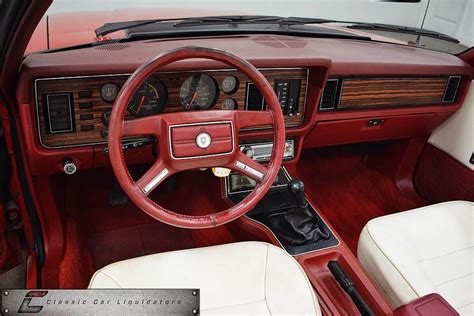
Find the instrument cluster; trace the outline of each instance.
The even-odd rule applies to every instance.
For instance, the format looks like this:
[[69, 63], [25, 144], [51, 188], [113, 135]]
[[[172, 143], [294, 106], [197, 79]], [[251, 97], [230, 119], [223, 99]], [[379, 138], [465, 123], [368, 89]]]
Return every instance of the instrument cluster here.
[[[199, 72], [192, 74], [185, 79], [179, 90], [178, 101], [182, 108], [187, 111], [198, 110], [206, 110], [214, 107], [220, 92], [230, 95], [236, 92], [239, 87], [239, 79], [235, 76], [228, 76], [224, 78], [220, 84], [221, 88], [219, 88], [219, 84], [211, 75]], [[130, 101], [128, 107], [128, 111], [136, 117], [140, 117], [159, 114], [164, 111], [170, 97], [166, 86], [158, 77], [152, 76], [143, 82]], [[101, 89], [101, 96], [103, 100], [110, 103], [114, 102], [120, 89], [119, 85], [107, 83]], [[230, 98], [226, 98], [221, 104], [221, 108], [227, 110], [232, 110], [236, 108], [236, 103], [234, 99]]]
[[[113, 107], [121, 88], [129, 78], [129, 74], [106, 74], [74, 77], [40, 78], [35, 80], [36, 111], [39, 130], [39, 138], [42, 145], [48, 148], [55, 148], [107, 143], [109, 121]], [[238, 70], [228, 69], [207, 70], [175, 71], [154, 73], [141, 83], [128, 102], [128, 110], [125, 114], [125, 120], [155, 115], [162, 113], [171, 113], [187, 111], [223, 110], [266, 111], [266, 102], [254, 83]], [[265, 68], [260, 70], [273, 88], [279, 100], [287, 128], [302, 125], [305, 106], [308, 68]], [[254, 129], [268, 129], [272, 126], [261, 126]]]

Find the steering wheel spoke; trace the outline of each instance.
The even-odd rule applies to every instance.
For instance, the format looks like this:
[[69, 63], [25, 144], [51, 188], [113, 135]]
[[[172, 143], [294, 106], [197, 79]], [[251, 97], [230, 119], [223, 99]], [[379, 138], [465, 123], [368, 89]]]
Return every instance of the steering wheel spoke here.
[[160, 135], [162, 119], [157, 115], [152, 116], [144, 117], [125, 121], [123, 122], [122, 133], [123, 136], [138, 136], [149, 135], [158, 136]]
[[152, 166], [136, 183], [136, 185], [144, 194], [148, 196], [157, 186], [170, 176], [176, 172], [171, 168], [161, 159], [158, 159]]
[[268, 168], [252, 159], [243, 153], [239, 152], [234, 160], [228, 167], [233, 170], [245, 175], [256, 181], [258, 183], [262, 182], [268, 172]]
[[250, 128], [252, 127], [271, 126], [273, 123], [272, 113], [268, 111], [254, 111], [240, 110], [236, 110], [235, 115], [238, 125], [240, 129]]

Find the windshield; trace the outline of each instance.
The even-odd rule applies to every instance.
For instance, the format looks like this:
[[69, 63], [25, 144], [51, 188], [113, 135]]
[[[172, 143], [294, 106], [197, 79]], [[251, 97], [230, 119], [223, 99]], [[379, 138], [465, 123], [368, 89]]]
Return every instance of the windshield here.
[[[420, 0], [381, 1], [365, 0], [237, 0], [230, 1], [215, 0], [129, 0], [54, 0], [32, 36], [26, 53], [54, 49], [76, 45], [125, 38], [131, 36], [127, 29], [110, 33], [97, 39], [95, 30], [108, 23], [154, 19], [181, 19], [193, 17], [220, 16], [245, 16], [249, 15], [312, 18], [342, 21], [346, 23], [331, 21], [318, 23], [319, 31], [322, 25], [328, 28], [342, 30], [353, 35], [367, 36], [375, 40], [422, 47], [453, 54], [457, 54], [473, 46], [474, 42], [472, 22], [473, 10], [472, 1]], [[416, 33], [411, 30], [433, 31], [433, 34]], [[410, 32], [399, 27], [410, 27]], [[398, 26], [390, 29], [386, 24]], [[365, 22], [362, 24], [354, 24], [350, 22]], [[186, 27], [192, 27], [191, 23]]]

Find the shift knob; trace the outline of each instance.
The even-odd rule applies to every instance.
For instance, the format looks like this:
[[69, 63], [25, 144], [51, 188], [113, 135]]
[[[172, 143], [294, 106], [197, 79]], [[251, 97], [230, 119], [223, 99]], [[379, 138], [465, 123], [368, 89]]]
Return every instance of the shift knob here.
[[292, 194], [296, 201], [299, 207], [305, 208], [307, 204], [305, 199], [304, 192], [304, 184], [302, 180], [298, 179], [293, 179], [288, 183], [287, 187], [289, 192]]

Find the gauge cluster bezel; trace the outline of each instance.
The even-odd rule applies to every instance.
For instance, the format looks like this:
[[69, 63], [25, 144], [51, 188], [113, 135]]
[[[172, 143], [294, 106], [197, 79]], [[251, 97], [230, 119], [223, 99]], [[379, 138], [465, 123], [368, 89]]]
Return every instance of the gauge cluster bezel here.
[[[112, 109], [113, 104], [103, 100], [101, 94], [101, 87], [108, 83], [115, 83], [121, 88], [131, 74], [110, 74], [108, 75], [94, 75], [61, 77], [39, 78], [34, 80], [34, 87], [35, 105], [34, 110], [37, 121], [37, 130], [39, 142], [44, 148], [63, 148], [105, 144], [107, 140], [107, 124], [103, 119], [103, 113]], [[200, 70], [194, 70], [159, 72], [152, 74], [163, 81], [168, 90], [168, 103], [164, 109], [164, 113], [170, 113], [184, 111], [179, 101], [179, 90], [185, 79], [194, 73], [200, 72], [208, 74], [214, 79], [220, 92], [216, 101], [210, 109], [217, 110], [227, 110], [222, 108], [222, 103], [227, 99], [233, 99], [235, 103], [235, 110], [245, 110], [246, 85], [248, 80], [244, 75], [234, 69], [204, 69]], [[71, 93], [74, 110], [74, 120], [76, 128], [74, 133], [64, 133], [60, 135], [47, 134], [44, 124], [46, 114], [42, 106], [44, 98], [48, 93], [67, 92]], [[272, 85], [276, 80], [284, 78], [297, 78], [302, 80], [304, 88], [302, 88], [300, 98], [301, 116], [285, 116], [286, 127], [299, 127], [303, 122], [306, 103], [309, 69], [304, 67], [289, 67], [287, 68], [258, 68], [268, 79]], [[223, 79], [229, 76], [235, 76], [239, 79], [238, 88], [234, 94], [227, 94], [221, 91]], [[124, 116], [127, 121], [136, 117], [127, 111]], [[262, 126], [254, 129], [265, 130], [272, 126]]]

